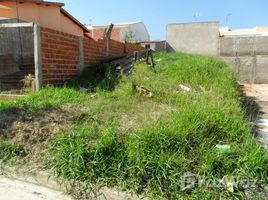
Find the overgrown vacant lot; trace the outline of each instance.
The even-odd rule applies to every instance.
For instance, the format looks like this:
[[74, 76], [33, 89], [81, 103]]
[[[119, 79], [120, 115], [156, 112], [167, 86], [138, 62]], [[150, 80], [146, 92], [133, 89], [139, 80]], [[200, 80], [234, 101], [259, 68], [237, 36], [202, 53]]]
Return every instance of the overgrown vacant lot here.
[[[137, 64], [131, 76], [121, 78], [114, 75], [104, 66], [82, 75], [63, 88], [48, 87], [23, 99], [8, 101], [1, 101], [0, 106], [0, 131], [1, 135], [0, 154], [3, 163], [18, 161], [25, 163], [36, 163], [68, 181], [86, 183], [90, 187], [105, 186], [116, 187], [138, 193], [157, 199], [255, 199], [265, 199], [268, 180], [268, 152], [258, 144], [251, 132], [252, 124], [244, 119], [244, 111], [240, 102], [240, 92], [233, 74], [226, 64], [213, 58], [174, 53], [169, 54], [161, 53], [156, 55], [157, 65], [154, 70], [143, 64]], [[201, 176], [208, 180], [220, 180], [232, 176], [250, 180], [257, 180], [256, 186], [247, 188], [241, 183], [230, 193], [231, 187], [220, 186], [211, 188], [208, 184], [203, 184], [192, 189], [183, 190], [181, 179], [187, 171]], [[221, 152], [215, 147], [219, 145], [230, 145], [230, 151]], [[190, 87], [190, 91], [183, 90], [180, 85]], [[78, 85], [83, 87], [82, 92], [78, 89]]]

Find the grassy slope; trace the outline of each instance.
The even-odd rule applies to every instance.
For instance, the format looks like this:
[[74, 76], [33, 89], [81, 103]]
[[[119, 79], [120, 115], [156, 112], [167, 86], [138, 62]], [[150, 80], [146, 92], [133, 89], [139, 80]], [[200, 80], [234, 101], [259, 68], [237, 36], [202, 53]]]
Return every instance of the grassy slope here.
[[[244, 112], [241, 107], [239, 99], [240, 93], [233, 75], [226, 63], [207, 57], [173, 53], [169, 54], [161, 53], [156, 56], [160, 59], [155, 70], [149, 69], [145, 64], [138, 64], [131, 76], [120, 80], [113, 76], [109, 75], [104, 79], [94, 77], [96, 82], [91, 84], [96, 93], [90, 95], [78, 92], [75, 88], [47, 88], [38, 93], [16, 101], [0, 102], [0, 111], [5, 112], [14, 107], [21, 107], [30, 113], [51, 107], [59, 107], [65, 104], [74, 104], [87, 110], [87, 114], [76, 122], [70, 130], [50, 140], [50, 144], [44, 152], [44, 162], [47, 167], [54, 170], [56, 174], [68, 180], [80, 181], [95, 185], [103, 185], [116, 186], [158, 198], [176, 199], [180, 198], [191, 199], [201, 198], [205, 199], [221, 197], [225, 198], [244, 196], [242, 188], [236, 189], [236, 193], [228, 193], [226, 189], [202, 187], [187, 191], [180, 191], [180, 178], [186, 171], [206, 176], [206, 178], [219, 179], [226, 175], [233, 175], [251, 179], [257, 179], [262, 184], [267, 184], [268, 171], [267, 166], [268, 162], [267, 152], [256, 143], [251, 133], [252, 125], [244, 120]], [[133, 83], [148, 88], [153, 94], [152, 98], [141, 96], [133, 91]], [[216, 144], [231, 144], [231, 153], [222, 155], [215, 150]], [[179, 84], [191, 85], [192, 91], [187, 94], [179, 90]], [[81, 77], [73, 82], [81, 82]], [[0, 146], [0, 151], [6, 150]]]

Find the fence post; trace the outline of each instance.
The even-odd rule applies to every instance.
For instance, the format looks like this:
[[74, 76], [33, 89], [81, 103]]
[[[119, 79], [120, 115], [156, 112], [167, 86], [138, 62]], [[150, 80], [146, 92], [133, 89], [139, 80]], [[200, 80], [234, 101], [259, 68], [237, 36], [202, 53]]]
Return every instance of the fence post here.
[[35, 81], [36, 91], [39, 91], [41, 88], [43, 83], [42, 70], [42, 60], [41, 43], [41, 35], [40, 26], [38, 24], [34, 24], [33, 28], [34, 30], [34, 54], [35, 72]]
[[79, 70], [81, 73], [84, 69], [85, 67], [85, 63], [84, 48], [84, 41], [83, 37], [80, 37], [79, 41], [80, 43], [80, 49], [79, 64]]

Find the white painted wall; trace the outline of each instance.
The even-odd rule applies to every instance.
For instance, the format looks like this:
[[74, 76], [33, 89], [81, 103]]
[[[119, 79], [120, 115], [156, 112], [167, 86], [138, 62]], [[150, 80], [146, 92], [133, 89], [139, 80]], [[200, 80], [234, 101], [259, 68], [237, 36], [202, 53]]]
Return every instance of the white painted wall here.
[[190, 53], [195, 54], [207, 55], [211, 55], [218, 56], [219, 36], [219, 22], [197, 22], [195, 23], [185, 23], [171, 24], [167, 25], [167, 39], [168, 51], [174, 51]]
[[124, 41], [126, 37], [126, 35], [130, 32], [132, 32], [134, 34], [134, 38], [133, 39], [138, 42], [143, 41], [148, 41], [150, 40], [150, 36], [148, 31], [143, 22], [138, 22], [140, 23], [134, 23], [124, 27], [120, 27], [121, 29], [121, 41]]

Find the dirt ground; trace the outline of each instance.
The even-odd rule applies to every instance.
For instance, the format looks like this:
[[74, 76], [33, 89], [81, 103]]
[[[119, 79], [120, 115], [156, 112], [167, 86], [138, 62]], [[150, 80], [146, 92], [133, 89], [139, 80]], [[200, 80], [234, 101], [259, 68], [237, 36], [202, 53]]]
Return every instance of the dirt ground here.
[[58, 134], [62, 131], [66, 129], [71, 125], [73, 121], [83, 117], [84, 113], [82, 110], [73, 105], [69, 105], [62, 108], [53, 108], [36, 112], [34, 115], [28, 115], [26, 111], [19, 108], [14, 108], [4, 113], [0, 113], [0, 139], [4, 141], [11, 141], [15, 143], [24, 147], [29, 155], [31, 160], [37, 156], [42, 150], [51, 136]]
[[259, 116], [258, 117], [255, 122], [256, 126], [255, 126], [257, 134], [257, 138], [264, 146], [264, 147], [268, 148], [268, 84], [247, 84], [242, 86], [242, 90], [245, 96], [252, 99], [253, 100], [257, 103]]
[[246, 96], [250, 97], [254, 97], [256, 100], [261, 101], [268, 101], [268, 84], [244, 84], [242, 87], [243, 90]]

